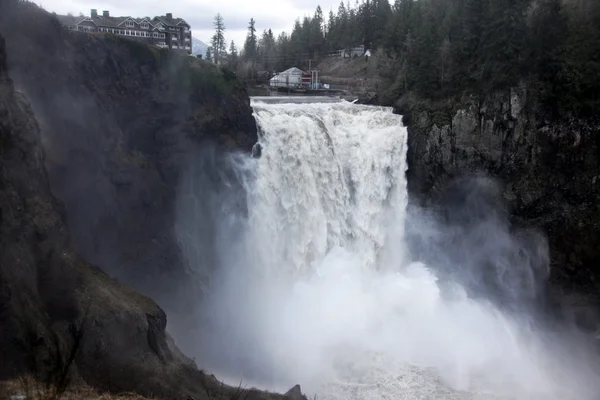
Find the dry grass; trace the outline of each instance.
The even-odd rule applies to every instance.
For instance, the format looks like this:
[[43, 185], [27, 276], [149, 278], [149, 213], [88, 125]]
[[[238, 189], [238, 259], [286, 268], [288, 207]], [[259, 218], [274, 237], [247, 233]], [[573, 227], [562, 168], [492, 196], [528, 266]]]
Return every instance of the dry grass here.
[[[11, 396], [25, 396], [26, 400], [59, 400], [55, 395], [56, 391], [53, 389], [48, 389], [42, 384], [29, 377], [22, 378], [8, 381], [0, 381], [0, 400], [10, 400]], [[127, 392], [118, 394], [102, 393], [85, 386], [81, 386], [77, 387], [73, 386], [68, 388], [59, 398], [62, 400], [149, 400], [148, 398], [140, 396], [134, 393]]]

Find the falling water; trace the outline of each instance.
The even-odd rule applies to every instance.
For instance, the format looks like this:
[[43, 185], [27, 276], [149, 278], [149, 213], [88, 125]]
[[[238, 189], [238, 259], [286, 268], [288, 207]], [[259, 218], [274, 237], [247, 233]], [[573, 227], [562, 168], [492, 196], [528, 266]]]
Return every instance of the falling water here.
[[205, 304], [205, 331], [201, 338], [202, 356], [216, 373], [267, 387], [276, 391], [300, 382], [305, 392], [327, 399], [589, 399], [597, 388], [585, 368], [560, 351], [562, 347], [539, 338], [532, 326], [521, 323], [484, 300], [473, 301], [458, 284], [441, 286], [434, 272], [422, 263], [411, 261], [405, 249], [404, 230], [407, 205], [406, 164], [407, 132], [399, 117], [388, 108], [357, 105], [342, 101], [294, 103], [254, 99], [253, 108], [260, 132], [261, 158], [238, 157], [234, 160], [247, 189], [248, 211], [240, 241], [224, 243], [221, 249], [221, 271], [217, 274]]

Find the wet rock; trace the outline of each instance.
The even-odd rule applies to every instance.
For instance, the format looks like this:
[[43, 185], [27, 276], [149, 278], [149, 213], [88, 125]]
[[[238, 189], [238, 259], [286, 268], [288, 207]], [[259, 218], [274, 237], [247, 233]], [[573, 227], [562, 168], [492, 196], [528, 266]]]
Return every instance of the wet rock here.
[[[175, 84], [154, 64], [154, 82], [143, 82], [143, 76], [121, 75], [115, 71], [138, 71], [141, 65], [126, 43], [112, 43], [96, 36], [66, 32], [50, 15], [29, 2], [7, 0], [0, 2], [0, 31], [10, 33], [6, 53], [4, 37], [0, 39], [0, 381], [33, 374], [44, 379], [47, 366], [61, 365], [55, 357], [76, 351], [70, 371], [74, 378], [98, 390], [119, 393], [133, 392], [158, 398], [232, 399], [245, 398], [250, 391], [240, 391], [210, 379], [179, 351], [166, 331], [167, 315], [153, 300], [119, 283], [74, 250], [73, 243], [93, 260], [106, 262], [101, 267], [137, 269], [139, 275], [156, 273], [154, 268], [177, 269], [177, 254], [170, 238], [152, 236], [168, 223], [177, 179], [178, 158], [188, 143], [200, 144], [217, 127], [233, 129], [234, 117], [223, 116], [236, 110], [252, 118], [243, 91], [232, 97], [219, 96], [217, 106], [212, 92], [201, 101], [202, 91], [184, 87], [178, 94], [190, 108], [173, 108]], [[186, 112], [197, 107], [209, 113], [224, 102], [227, 106], [213, 113], [214, 120], [194, 125]], [[7, 66], [18, 75], [23, 94], [16, 93]], [[283, 396], [258, 393], [254, 399], [277, 399]], [[115, 259], [100, 259], [100, 250], [114, 253]], [[76, 238], [88, 239], [95, 247], [88, 248]], [[76, 330], [83, 330], [83, 340], [76, 342]], [[175, 135], [175, 140], [159, 140], [161, 135]], [[66, 206], [53, 196], [51, 189], [60, 195]], [[35, 29], [24, 29], [25, 20]], [[244, 126], [243, 115], [236, 126]], [[112, 69], [117, 59], [119, 70]], [[33, 108], [28, 100], [35, 99]]]
[[[218, 147], [216, 159], [225, 148], [250, 152], [257, 139], [256, 126], [243, 84], [211, 63], [185, 56], [181, 56], [120, 37], [84, 34], [67, 31], [49, 14], [30, 3], [8, 0], [0, 2], [0, 30], [5, 36], [11, 77], [30, 103], [40, 126], [46, 153], [45, 163], [52, 191], [64, 204], [71, 232], [71, 243], [82, 256], [122, 282], [150, 296], [169, 311], [189, 315], [189, 295], [196, 290], [189, 276], [186, 262], [180, 251], [173, 227], [179, 183], [189, 160], [211, 145]], [[209, 175], [219, 177], [222, 172], [219, 166], [207, 166]], [[210, 259], [210, 248], [202, 251]], [[31, 30], [27, 21], [35, 21]]]
[[465, 96], [459, 100], [433, 104], [421, 101], [418, 108], [411, 112], [411, 104], [404, 104], [404, 112], [410, 114], [408, 145], [408, 185], [412, 200], [428, 204], [439, 189], [456, 177], [483, 173], [500, 180], [504, 197], [509, 206], [512, 222], [518, 225], [539, 227], [548, 238], [551, 260], [550, 283], [564, 290], [592, 294], [600, 291], [600, 218], [600, 187], [594, 183], [600, 171], [600, 120], [568, 119], [548, 121], [536, 111], [534, 99], [525, 99], [524, 89], [517, 88], [509, 91], [489, 94], [481, 105], [477, 98]]
[[262, 146], [261, 144], [257, 142], [253, 147], [252, 150], [252, 156], [255, 158], [260, 158], [262, 154]]
[[297, 384], [284, 394], [284, 397], [293, 400], [307, 400], [306, 396], [302, 394], [301, 387]]

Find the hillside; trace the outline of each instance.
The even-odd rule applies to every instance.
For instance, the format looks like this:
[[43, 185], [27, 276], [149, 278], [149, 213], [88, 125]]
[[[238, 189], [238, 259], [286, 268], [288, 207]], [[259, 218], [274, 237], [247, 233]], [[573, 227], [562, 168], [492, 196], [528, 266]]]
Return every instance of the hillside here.
[[[65, 205], [74, 248], [87, 260], [97, 265], [120, 281], [150, 296], [168, 311], [174, 321], [179, 313], [185, 314], [190, 303], [180, 300], [198, 290], [195, 282], [189, 279], [189, 268], [181, 253], [174, 233], [175, 205], [180, 173], [188, 167], [189, 157], [200, 151], [216, 151], [210, 173], [215, 176], [222, 174], [217, 147], [244, 150], [249, 150], [256, 140], [256, 128], [246, 93], [241, 83], [212, 64], [195, 58], [177, 55], [116, 36], [90, 35], [64, 31], [50, 15], [25, 6], [0, 16], [0, 30], [5, 34], [11, 74], [17, 88], [29, 98], [42, 132], [47, 157], [46, 164], [52, 191]], [[210, 250], [205, 250], [206, 261], [199, 269], [210, 268]], [[35, 21], [35, 29], [23, 29], [27, 20]], [[217, 190], [220, 184], [217, 180], [212, 186]]]
[[382, 82], [382, 80], [378, 73], [378, 57], [372, 57], [340, 58], [338, 57], [328, 57], [318, 64], [316, 68], [319, 72], [319, 78], [321, 82], [330, 84], [337, 88], [344, 89], [356, 94], [361, 94], [369, 92], [377, 92]]
[[[195, 363], [181, 353], [166, 330], [168, 313], [171, 326], [188, 305], [175, 296], [195, 293], [188, 271], [174, 233], [175, 201], [180, 172], [202, 147], [213, 151], [215, 163], [204, 166], [214, 179], [213, 188], [204, 187], [207, 193], [225, 183], [218, 178], [226, 174], [217, 163], [223, 149], [249, 150], [257, 136], [246, 93], [239, 82], [215, 66], [190, 57], [175, 55], [121, 38], [65, 31], [51, 15], [24, 1], [6, 1], [0, 5], [0, 45], [0, 262], [0, 381], [32, 375], [43, 384], [62, 385], [56, 373], [70, 367], [66, 376], [95, 389], [114, 393], [135, 392], [155, 398], [231, 398], [241, 391], [221, 385], [216, 379], [197, 370]], [[279, 398], [274, 395], [245, 389], [242, 396], [256, 399]], [[149, 296], [155, 297], [167, 312], [157, 305]]]

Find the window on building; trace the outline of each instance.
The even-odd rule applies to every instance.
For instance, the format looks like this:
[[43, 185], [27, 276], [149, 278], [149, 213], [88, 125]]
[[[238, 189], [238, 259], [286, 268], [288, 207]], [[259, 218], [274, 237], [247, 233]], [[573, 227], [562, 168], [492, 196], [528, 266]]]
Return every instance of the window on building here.
[[134, 27], [134, 22], [132, 20], [128, 20], [127, 22], [126, 20], [125, 26], [128, 27]]
[[149, 24], [146, 22], [142, 22], [140, 26], [143, 29], [149, 29]]

